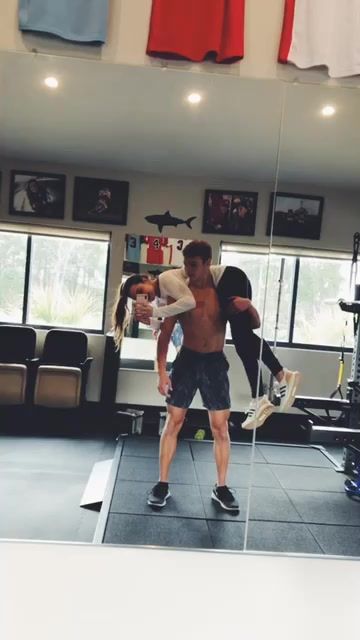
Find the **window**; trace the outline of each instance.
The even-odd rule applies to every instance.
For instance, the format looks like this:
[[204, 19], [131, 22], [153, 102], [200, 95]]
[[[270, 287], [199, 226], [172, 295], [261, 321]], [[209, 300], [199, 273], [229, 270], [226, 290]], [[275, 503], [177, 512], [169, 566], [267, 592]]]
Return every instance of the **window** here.
[[[281, 268], [282, 261], [284, 266], [281, 289], [279, 324], [277, 341], [286, 341], [289, 333], [290, 313], [293, 282], [293, 277], [295, 258], [289, 258], [285, 259], [280, 256], [271, 256], [270, 262], [266, 253], [248, 253], [224, 249], [221, 254], [221, 264], [241, 268], [247, 275], [252, 285], [253, 302], [262, 317], [266, 287], [267, 284], [267, 292], [264, 329], [264, 336], [266, 340], [274, 340], [275, 334], [275, 325]], [[268, 262], [269, 266], [268, 280], [266, 281]]]
[[25, 280], [26, 261], [27, 251], [27, 235], [8, 232], [0, 232], [0, 321], [10, 323], [22, 323]]
[[323, 344], [331, 346], [338, 346], [341, 342], [343, 330], [345, 330], [347, 347], [352, 345], [352, 315], [341, 311], [336, 301], [340, 298], [348, 298], [348, 294], [351, 262], [343, 260], [302, 257], [300, 263], [293, 338], [294, 343], [315, 344]]
[[250, 252], [236, 245], [223, 243], [221, 250], [221, 263], [238, 267], [245, 271], [252, 284], [254, 304], [262, 317], [264, 310], [264, 300], [267, 280], [267, 290], [264, 320], [264, 338], [268, 341], [274, 341], [276, 333], [275, 329], [278, 304], [280, 298], [277, 337], [277, 342], [287, 345], [327, 348], [338, 348], [345, 335], [345, 346], [353, 347], [352, 316], [341, 311], [337, 303], [338, 298], [348, 298], [351, 263], [350, 259], [334, 253], [334, 257], [291, 255], [280, 249], [269, 254], [261, 250]]
[[52, 326], [74, 328], [95, 331], [103, 331], [109, 240], [103, 240], [78, 237], [65, 237], [58, 235], [12, 233], [0, 230], [1, 269], [0, 322], [15, 322], [47, 327]]

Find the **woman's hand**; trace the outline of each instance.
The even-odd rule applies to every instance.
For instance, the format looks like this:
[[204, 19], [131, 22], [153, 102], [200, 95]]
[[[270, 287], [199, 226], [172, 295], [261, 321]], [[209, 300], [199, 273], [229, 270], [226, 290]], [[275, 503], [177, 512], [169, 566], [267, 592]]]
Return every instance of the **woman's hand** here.
[[135, 304], [135, 319], [138, 321], [144, 322], [145, 321], [145, 324], [149, 324], [146, 320], [150, 319], [152, 317], [153, 313], [153, 309], [152, 305], [146, 302], [138, 302], [136, 303]]

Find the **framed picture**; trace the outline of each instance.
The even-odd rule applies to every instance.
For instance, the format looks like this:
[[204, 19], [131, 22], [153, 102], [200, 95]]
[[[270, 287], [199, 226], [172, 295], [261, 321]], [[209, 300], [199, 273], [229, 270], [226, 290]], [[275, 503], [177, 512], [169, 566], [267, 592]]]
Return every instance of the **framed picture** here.
[[98, 223], [126, 225], [127, 221], [128, 198], [129, 192], [129, 183], [124, 181], [111, 180], [92, 178], [76, 177], [74, 186], [73, 217], [74, 220], [86, 221]]
[[255, 233], [255, 227], [257, 203], [258, 194], [254, 192], [241, 191], [205, 190], [205, 197], [203, 219], [203, 225], [202, 229], [203, 233], [209, 233], [231, 235], [242, 235], [253, 236]]
[[11, 172], [10, 185], [10, 196], [9, 211], [11, 215], [18, 215], [43, 218], [52, 218], [59, 219], [64, 218], [65, 194], [65, 186], [66, 180], [65, 175], [39, 172], [23, 171], [13, 171]]
[[274, 214], [273, 231], [273, 235], [307, 239], [313, 239], [318, 240], [320, 236], [324, 198], [320, 196], [316, 196], [279, 192], [271, 194], [271, 198], [267, 224], [267, 235], [271, 234], [272, 216]]

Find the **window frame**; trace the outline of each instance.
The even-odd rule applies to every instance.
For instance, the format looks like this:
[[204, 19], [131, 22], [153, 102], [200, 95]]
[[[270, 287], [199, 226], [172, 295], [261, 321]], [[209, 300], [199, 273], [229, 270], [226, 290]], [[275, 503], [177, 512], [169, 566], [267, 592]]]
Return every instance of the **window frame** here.
[[[279, 245], [272, 247], [270, 253], [281, 258], [291, 257], [295, 258], [293, 284], [291, 300], [290, 322], [289, 323], [288, 341], [281, 341], [277, 340], [276, 347], [313, 351], [322, 351], [339, 353], [342, 349], [340, 341], [338, 346], [320, 344], [295, 342], [293, 340], [295, 325], [296, 313], [296, 309], [298, 298], [298, 289], [301, 266], [301, 258], [310, 258], [347, 261], [351, 264], [352, 256], [350, 252], [344, 252], [313, 250], [300, 247], [283, 247]], [[221, 260], [224, 252], [228, 252], [244, 254], [268, 256], [269, 251], [264, 245], [260, 246], [246, 244], [246, 245], [235, 243], [221, 242], [219, 254], [219, 263], [223, 264]], [[354, 348], [345, 346], [343, 349], [344, 353], [352, 353]], [[226, 338], [226, 344], [233, 344], [233, 339]], [[274, 346], [274, 340], [266, 340], [270, 346]]]
[[[30, 326], [40, 330], [49, 330], [55, 328], [60, 328], [66, 330], [73, 330], [82, 331], [88, 334], [100, 335], [104, 335], [105, 331], [106, 314], [108, 294], [111, 240], [112, 236], [111, 232], [104, 232], [100, 233], [79, 229], [57, 228], [51, 227], [51, 231], [45, 227], [39, 227], [32, 230], [28, 224], [25, 230], [21, 228], [11, 228], [10, 223], [3, 226], [0, 224], [0, 234], [19, 234], [27, 236], [25, 265], [23, 298], [22, 307], [22, 320], [20, 324], [26, 326]], [[101, 329], [90, 329], [83, 327], [78, 327], [62, 325], [30, 323], [26, 321], [28, 309], [29, 297], [32, 239], [34, 236], [39, 237], [44, 237], [75, 240], [81, 240], [85, 242], [99, 242], [107, 244], [106, 257], [106, 261], [101, 324]], [[0, 325], [4, 325], [19, 326], [19, 323], [0, 320]]]

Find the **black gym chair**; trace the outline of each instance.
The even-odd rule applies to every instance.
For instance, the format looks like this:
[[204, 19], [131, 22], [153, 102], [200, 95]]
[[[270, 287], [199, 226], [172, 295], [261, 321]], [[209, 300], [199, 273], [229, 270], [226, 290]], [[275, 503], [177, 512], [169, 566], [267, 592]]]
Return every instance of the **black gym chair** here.
[[29, 394], [30, 366], [35, 353], [36, 339], [36, 333], [33, 328], [24, 326], [0, 325], [0, 405], [7, 406], [14, 406], [25, 405], [29, 398]]
[[56, 329], [50, 329], [46, 335], [41, 358], [33, 360], [34, 372], [33, 405], [37, 407], [44, 407], [62, 409], [74, 409], [82, 406], [86, 397], [86, 388], [90, 366], [93, 358], [88, 357], [88, 341], [87, 336], [83, 331]]

